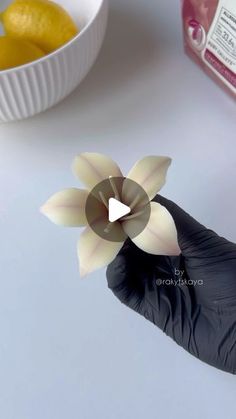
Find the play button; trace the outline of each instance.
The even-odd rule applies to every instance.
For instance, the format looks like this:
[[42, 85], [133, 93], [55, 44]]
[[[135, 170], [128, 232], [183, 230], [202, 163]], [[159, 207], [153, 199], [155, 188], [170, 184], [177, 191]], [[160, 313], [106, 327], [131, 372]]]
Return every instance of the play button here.
[[110, 222], [114, 222], [120, 219], [126, 215], [128, 215], [131, 211], [130, 207], [122, 203], [116, 199], [114, 198], [110, 198], [109, 201], [109, 220]]
[[[122, 242], [126, 240], [127, 235], [122, 227], [123, 223], [129, 221], [131, 228], [129, 231], [129, 237], [132, 239], [141, 233], [148, 223], [150, 215], [150, 205], [149, 198], [143, 188], [138, 184], [132, 180], [122, 177], [110, 177], [97, 184], [90, 192], [86, 201], [85, 210], [87, 221], [91, 229], [99, 236], [103, 239], [113, 242]], [[143, 204], [139, 208], [138, 202]], [[136, 218], [136, 212], [138, 215]]]

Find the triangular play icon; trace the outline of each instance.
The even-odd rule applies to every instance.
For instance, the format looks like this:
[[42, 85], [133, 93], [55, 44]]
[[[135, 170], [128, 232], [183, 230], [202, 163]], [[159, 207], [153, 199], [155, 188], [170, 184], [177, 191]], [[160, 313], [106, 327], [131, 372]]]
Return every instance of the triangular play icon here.
[[131, 212], [131, 208], [114, 198], [110, 198], [109, 201], [109, 220], [110, 222], [114, 222], [118, 220]]

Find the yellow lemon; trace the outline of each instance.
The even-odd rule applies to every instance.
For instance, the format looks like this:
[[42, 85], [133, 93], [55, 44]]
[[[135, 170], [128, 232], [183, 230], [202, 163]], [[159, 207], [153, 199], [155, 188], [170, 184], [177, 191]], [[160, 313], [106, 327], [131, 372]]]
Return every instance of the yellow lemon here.
[[20, 40], [8, 37], [9, 36], [0, 36], [0, 70], [4, 70], [31, 62], [44, 56], [46, 54], [42, 50], [33, 44], [27, 41]]
[[13, 37], [31, 41], [47, 53], [48, 53], [58, 48], [63, 45], [71, 39], [78, 33], [78, 29], [72, 19], [62, 7], [52, 1], [46, 0], [14, 0], [3, 13], [2, 11], [0, 18], [3, 24], [6, 34]]

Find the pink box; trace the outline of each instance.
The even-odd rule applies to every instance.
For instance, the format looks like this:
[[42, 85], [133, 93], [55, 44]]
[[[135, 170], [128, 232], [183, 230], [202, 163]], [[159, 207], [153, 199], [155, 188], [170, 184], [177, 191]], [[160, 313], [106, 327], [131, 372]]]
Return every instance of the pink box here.
[[236, 99], [236, 0], [182, 0], [182, 12], [185, 50], [189, 56], [229, 93]]

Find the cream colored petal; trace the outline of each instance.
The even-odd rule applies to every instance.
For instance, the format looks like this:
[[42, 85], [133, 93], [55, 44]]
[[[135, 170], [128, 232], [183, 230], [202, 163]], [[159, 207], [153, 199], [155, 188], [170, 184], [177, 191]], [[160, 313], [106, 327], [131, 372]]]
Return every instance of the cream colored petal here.
[[[171, 159], [168, 157], [148, 156], [138, 161], [130, 171], [127, 176], [127, 178], [132, 180], [139, 184], [146, 192], [151, 201], [157, 193], [158, 193], [165, 183], [167, 171], [171, 163]], [[122, 196], [123, 199], [126, 203], [129, 199], [129, 184], [124, 182]]]
[[[141, 249], [146, 252], [151, 254], [162, 255], [179, 255], [181, 251], [180, 250], [177, 239], [177, 231], [175, 226], [174, 221], [171, 215], [166, 208], [157, 203], [151, 202], [151, 212], [149, 221], [147, 225], [143, 231], [136, 237], [131, 240]], [[137, 220], [133, 219], [122, 224], [123, 228], [127, 235], [132, 237]]]
[[104, 155], [96, 153], [84, 153], [77, 156], [74, 161], [72, 167], [75, 174], [83, 183], [90, 190], [100, 182], [106, 179], [110, 176], [115, 177], [121, 177], [123, 176], [119, 168], [115, 162], [110, 158]]
[[87, 225], [87, 222], [85, 212], [85, 206], [88, 195], [88, 191], [74, 188], [70, 188], [59, 192], [53, 195], [40, 209], [43, 214], [56, 224], [70, 227]]
[[121, 248], [124, 242], [113, 242], [103, 239], [99, 236], [89, 227], [87, 227], [80, 237], [78, 245], [78, 255], [80, 268], [80, 272], [81, 278], [96, 270], [107, 265], [114, 259]]

